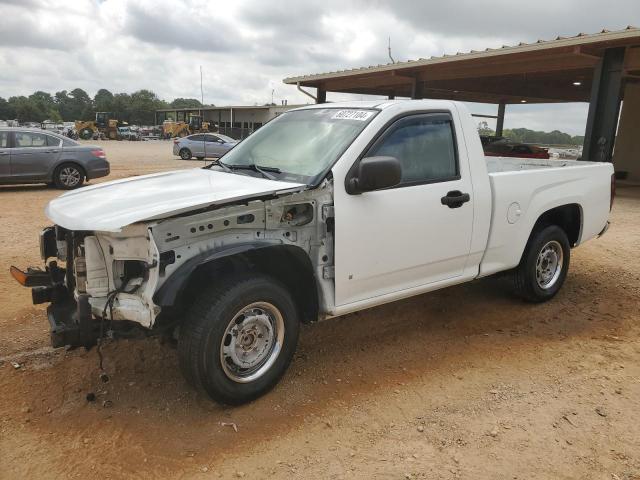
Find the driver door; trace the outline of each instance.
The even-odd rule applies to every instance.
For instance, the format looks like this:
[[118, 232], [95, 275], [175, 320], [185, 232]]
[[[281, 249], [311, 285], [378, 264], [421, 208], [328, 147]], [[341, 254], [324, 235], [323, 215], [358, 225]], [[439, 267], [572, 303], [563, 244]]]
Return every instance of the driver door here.
[[[467, 159], [459, 154], [456, 141], [456, 127], [450, 113], [412, 114], [398, 119], [387, 128], [362, 157], [393, 156], [402, 164], [402, 181], [395, 187], [349, 195], [341, 187], [334, 197], [336, 227], [335, 238], [335, 306], [340, 307], [424, 285], [451, 280], [462, 275], [471, 247], [473, 212], [473, 197]], [[471, 199], [457, 206], [447, 205], [443, 197], [467, 193]]]

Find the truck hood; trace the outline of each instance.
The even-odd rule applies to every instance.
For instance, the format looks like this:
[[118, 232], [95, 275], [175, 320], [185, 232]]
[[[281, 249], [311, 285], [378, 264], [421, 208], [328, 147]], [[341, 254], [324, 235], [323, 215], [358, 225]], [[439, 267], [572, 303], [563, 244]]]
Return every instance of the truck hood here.
[[46, 216], [56, 224], [70, 230], [102, 231], [117, 232], [126, 226], [140, 221], [162, 218], [213, 205], [222, 204], [258, 196], [302, 190], [307, 185], [272, 180], [208, 169], [197, 168], [133, 177], [94, 185], [69, 192], [49, 202], [45, 210]]

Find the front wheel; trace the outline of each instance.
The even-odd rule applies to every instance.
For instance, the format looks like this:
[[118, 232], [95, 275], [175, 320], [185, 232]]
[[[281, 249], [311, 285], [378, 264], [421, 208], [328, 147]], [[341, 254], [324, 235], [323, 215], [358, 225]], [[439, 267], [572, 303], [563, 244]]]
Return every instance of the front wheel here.
[[179, 153], [180, 157], [184, 160], [189, 160], [192, 158], [192, 154], [190, 150], [186, 148], [184, 148], [179, 151]]
[[568, 271], [570, 258], [570, 245], [565, 231], [556, 225], [551, 225], [533, 233], [527, 245], [520, 264], [514, 271], [513, 278], [516, 293], [525, 300], [536, 303], [547, 301], [554, 297], [563, 285]]
[[221, 403], [237, 405], [248, 402], [262, 395], [271, 389], [285, 372], [295, 351], [299, 330], [299, 320], [295, 304], [287, 289], [269, 276], [255, 275], [222, 282], [204, 290], [192, 306], [180, 330], [178, 346], [180, 365], [186, 379], [192, 384], [203, 389], [211, 398]]

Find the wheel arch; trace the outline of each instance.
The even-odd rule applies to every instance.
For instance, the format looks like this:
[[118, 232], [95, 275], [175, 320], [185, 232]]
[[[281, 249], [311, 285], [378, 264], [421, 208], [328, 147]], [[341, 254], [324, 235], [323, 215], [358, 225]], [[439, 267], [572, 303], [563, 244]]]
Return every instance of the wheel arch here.
[[518, 263], [520, 263], [526, 254], [528, 247], [536, 233], [548, 226], [552, 225], [556, 225], [562, 229], [566, 234], [571, 248], [577, 246], [580, 242], [582, 230], [583, 218], [582, 206], [577, 203], [569, 203], [551, 208], [541, 213], [533, 224], [526, 242], [522, 247], [519, 258]]
[[154, 295], [154, 302], [163, 308], [168, 307], [170, 311], [182, 311], [190, 305], [198, 294], [206, 285], [223, 277], [229, 277], [254, 272], [268, 275], [281, 283], [290, 291], [299, 311], [301, 320], [306, 323], [317, 320], [319, 308], [319, 294], [313, 267], [307, 252], [299, 247], [279, 244], [259, 243], [250, 243], [231, 247], [213, 252], [204, 252], [188, 260], [171, 274]]
[[550, 225], [556, 225], [564, 230], [567, 235], [571, 247], [577, 246], [580, 242], [583, 222], [583, 215], [582, 206], [577, 203], [571, 203], [552, 208], [542, 213], [536, 221], [531, 231], [530, 238], [537, 231]]

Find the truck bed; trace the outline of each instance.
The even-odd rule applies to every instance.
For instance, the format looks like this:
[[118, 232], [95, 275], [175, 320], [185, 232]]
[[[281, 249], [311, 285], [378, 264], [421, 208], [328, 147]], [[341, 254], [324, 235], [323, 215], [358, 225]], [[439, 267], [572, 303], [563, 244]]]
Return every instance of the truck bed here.
[[492, 195], [491, 227], [487, 247], [480, 268], [480, 275], [483, 276], [514, 267], [519, 263], [524, 246], [536, 220], [543, 213], [561, 205], [575, 205], [580, 211], [580, 234], [575, 245], [594, 237], [605, 228], [609, 213], [611, 164], [587, 161], [531, 159], [507, 157], [485, 157]]
[[532, 170], [554, 168], [568, 168], [593, 165], [593, 162], [573, 160], [539, 159], [504, 157], [485, 156], [488, 173], [511, 172], [525, 170]]

